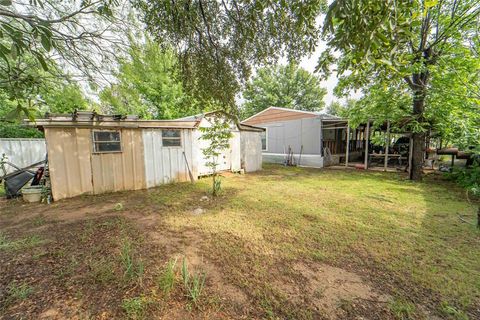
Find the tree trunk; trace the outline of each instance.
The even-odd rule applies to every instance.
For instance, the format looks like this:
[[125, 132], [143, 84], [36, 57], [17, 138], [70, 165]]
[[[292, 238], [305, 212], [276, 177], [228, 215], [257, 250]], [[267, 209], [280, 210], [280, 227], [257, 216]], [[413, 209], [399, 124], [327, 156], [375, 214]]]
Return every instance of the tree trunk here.
[[[410, 179], [413, 180], [418, 181], [422, 180], [424, 154], [425, 152], [425, 132], [412, 132], [412, 141], [413, 145], [411, 159], [412, 157], [410, 172]], [[425, 75], [419, 74], [412, 77], [416, 87], [413, 94], [413, 115], [418, 122], [423, 126], [424, 120], [425, 99], [426, 95], [425, 83], [423, 83], [418, 79], [426, 79]]]

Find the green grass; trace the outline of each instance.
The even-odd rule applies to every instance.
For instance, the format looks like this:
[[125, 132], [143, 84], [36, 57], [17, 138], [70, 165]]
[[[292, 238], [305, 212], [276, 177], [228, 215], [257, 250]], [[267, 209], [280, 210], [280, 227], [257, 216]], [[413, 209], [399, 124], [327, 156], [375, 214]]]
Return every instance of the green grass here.
[[[222, 180], [222, 192], [218, 197], [200, 201], [211, 187], [211, 179], [202, 179], [195, 183], [168, 184], [154, 189], [97, 196], [68, 200], [53, 205], [47, 216], [68, 216], [72, 204], [78, 206], [89, 205], [94, 213], [107, 204], [123, 203], [121, 210], [111, 209], [116, 217], [100, 223], [90, 219], [68, 232], [75, 232], [79, 248], [71, 252], [66, 245], [52, 246], [52, 259], [64, 262], [55, 279], [76, 286], [75, 276], [105, 296], [113, 295], [114, 307], [131, 319], [168, 317], [169, 308], [189, 309], [193, 318], [205, 318], [217, 310], [235, 319], [238, 302], [251, 317], [277, 319], [316, 319], [324, 310], [316, 310], [317, 302], [329, 301], [336, 293], [335, 310], [351, 317], [368, 318], [362, 311], [385, 313], [385, 319], [429, 319], [434, 315], [441, 318], [459, 320], [476, 319], [480, 305], [480, 231], [459, 219], [459, 214], [466, 220], [475, 221], [478, 203], [469, 203], [465, 198], [465, 192], [454, 184], [431, 177], [420, 183], [413, 183], [394, 173], [293, 168], [266, 165], [262, 172], [229, 176]], [[21, 251], [42, 244], [42, 250], [52, 245], [45, 240], [56, 233], [59, 227], [48, 229], [52, 219], [37, 218], [18, 225], [23, 233], [0, 234], [0, 253], [6, 256], [30, 256]], [[329, 272], [354, 274], [352, 283], [366, 286], [382, 295], [383, 300], [374, 305], [333, 290], [320, 275]], [[190, 265], [177, 263], [170, 257], [187, 256]], [[29, 229], [44, 225], [36, 231], [42, 236], [32, 236]], [[206, 211], [200, 215], [193, 215], [192, 210], [199, 207]], [[85, 303], [94, 303], [84, 294]], [[230, 299], [229, 294], [239, 299]]]
[[28, 298], [33, 292], [33, 287], [30, 286], [26, 283], [13, 283], [9, 285], [8, 289], [9, 297], [15, 300], [24, 300]]
[[175, 269], [177, 259], [170, 259], [167, 264], [161, 272], [157, 280], [158, 285], [164, 294], [168, 296], [174, 287], [176, 278]]
[[148, 299], [142, 296], [140, 297], [136, 297], [124, 299], [122, 303], [122, 307], [128, 319], [137, 320], [145, 319], [147, 308], [149, 303]]
[[144, 265], [143, 261], [135, 257], [134, 252], [132, 241], [128, 238], [124, 238], [121, 244], [120, 259], [124, 273], [124, 279], [128, 282], [134, 280], [138, 280], [140, 283], [144, 272]]
[[182, 262], [182, 272], [181, 272], [185, 290], [187, 298], [196, 306], [201, 298], [205, 283], [206, 277], [206, 273], [202, 272], [191, 273], [188, 268], [187, 262], [185, 257]]
[[414, 319], [415, 309], [416, 311], [415, 305], [412, 303], [403, 299], [394, 299], [389, 303], [389, 307], [392, 312], [396, 318], [396, 319], [401, 320], [405, 320]]
[[431, 292], [461, 309], [467, 309], [480, 298], [480, 233], [474, 226], [461, 222], [458, 217], [458, 212], [474, 221], [476, 208], [464, 199], [464, 192], [450, 183], [428, 179], [420, 183], [410, 182], [393, 173], [291, 168], [270, 165], [261, 173], [229, 178], [224, 180], [224, 195], [219, 199], [220, 205], [208, 209], [208, 214], [193, 217], [185, 211], [184, 206], [200, 197], [198, 189], [207, 190], [209, 181], [201, 180], [196, 185], [160, 188], [158, 192], [162, 199], [168, 199], [170, 189], [175, 188], [175, 205], [171, 207], [178, 212], [167, 217], [168, 224], [179, 230], [193, 228], [215, 236], [211, 253], [226, 263], [232, 278], [248, 290], [258, 289], [258, 280], [268, 277], [268, 264], [261, 261], [267, 257], [274, 257], [276, 261], [312, 260], [340, 267], [346, 266], [356, 266], [374, 275], [378, 272], [383, 278], [378, 281], [396, 281], [406, 286], [399, 288], [403, 295]]
[[27, 236], [27, 237], [21, 239], [13, 240], [8, 237], [4, 234], [0, 232], [0, 250], [23, 250], [38, 246], [39, 245], [43, 243], [44, 243], [44, 241], [40, 236], [36, 235]]

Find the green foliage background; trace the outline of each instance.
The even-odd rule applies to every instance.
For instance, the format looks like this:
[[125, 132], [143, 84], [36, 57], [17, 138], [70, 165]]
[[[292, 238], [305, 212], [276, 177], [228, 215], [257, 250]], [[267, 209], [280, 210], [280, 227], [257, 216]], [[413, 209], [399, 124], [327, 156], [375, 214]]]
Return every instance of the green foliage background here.
[[321, 87], [320, 79], [306, 70], [293, 63], [286, 65], [279, 65], [271, 67], [260, 68], [257, 73], [247, 85], [243, 93], [243, 97], [245, 102], [241, 111], [242, 118], [247, 118], [271, 106], [295, 109], [309, 111], [319, 111], [323, 109], [325, 105], [324, 98], [327, 93], [326, 89]]

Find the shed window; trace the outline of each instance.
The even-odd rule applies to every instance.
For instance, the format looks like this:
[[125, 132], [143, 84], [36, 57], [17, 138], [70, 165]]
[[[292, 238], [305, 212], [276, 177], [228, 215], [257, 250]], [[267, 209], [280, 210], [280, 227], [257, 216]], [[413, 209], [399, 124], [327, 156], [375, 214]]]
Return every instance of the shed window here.
[[262, 132], [261, 135], [262, 151], [266, 151], [267, 149], [267, 130], [265, 127], [265, 131]]
[[162, 145], [165, 147], [180, 147], [181, 145], [181, 131], [179, 130], [162, 130]]
[[121, 140], [119, 131], [93, 131], [93, 138], [94, 152], [106, 153], [111, 152], [121, 152]]

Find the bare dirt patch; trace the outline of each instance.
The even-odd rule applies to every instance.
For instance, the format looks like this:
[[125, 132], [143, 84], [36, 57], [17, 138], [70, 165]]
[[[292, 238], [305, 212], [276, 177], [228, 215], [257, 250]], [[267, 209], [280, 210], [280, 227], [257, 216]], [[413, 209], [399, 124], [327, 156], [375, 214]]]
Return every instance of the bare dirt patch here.
[[390, 296], [377, 293], [371, 286], [358, 275], [343, 269], [323, 264], [313, 263], [308, 265], [299, 261], [293, 265], [292, 270], [305, 279], [302, 287], [294, 286], [292, 282], [281, 282], [280, 287], [288, 293], [290, 299], [295, 299], [302, 295], [310, 296], [314, 307], [319, 311], [323, 312], [330, 319], [340, 319], [345, 318], [346, 314], [343, 308], [347, 304], [351, 307], [356, 304], [361, 304], [365, 301], [369, 302], [384, 303], [388, 302]]

